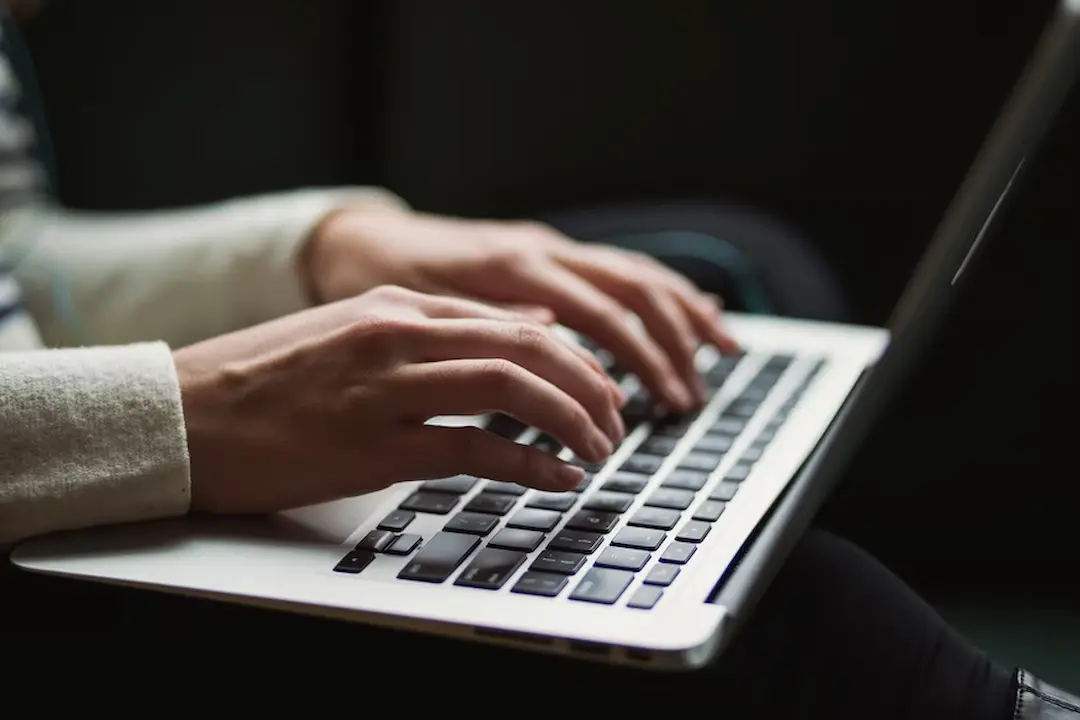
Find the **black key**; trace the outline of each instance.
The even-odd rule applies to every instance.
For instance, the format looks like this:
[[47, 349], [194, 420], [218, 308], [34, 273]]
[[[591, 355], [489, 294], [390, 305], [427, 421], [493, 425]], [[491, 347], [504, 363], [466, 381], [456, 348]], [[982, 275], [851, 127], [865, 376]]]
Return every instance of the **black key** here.
[[672, 414], [657, 420], [652, 432], [653, 436], [680, 438], [685, 435], [689, 429], [697, 419], [699, 413], [687, 413], [689, 414], [677, 415]]
[[619, 412], [628, 431], [638, 425], [655, 417], [655, 405], [649, 394], [642, 389], [632, 394]]
[[660, 563], [685, 564], [691, 558], [696, 551], [697, 546], [693, 544], [678, 542], [672, 542], [666, 549], [660, 558]]
[[646, 439], [639, 448], [643, 452], [660, 456], [666, 456], [673, 452], [680, 439], [677, 437], [668, 437], [657, 435], [653, 435]]
[[429, 480], [423, 483], [419, 488], [422, 490], [460, 495], [467, 493], [479, 482], [478, 478], [466, 475], [460, 475], [452, 477]]
[[649, 572], [643, 582], [647, 585], [668, 586], [673, 582], [678, 575], [681, 569], [678, 565], [668, 564], [657, 564]]
[[452, 494], [416, 491], [400, 505], [399, 509], [432, 514], [447, 514], [453, 510], [459, 502], [459, 497]]
[[740, 458], [740, 462], [753, 463], [761, 459], [763, 452], [763, 448], [759, 446], [753, 446], [753, 445], [745, 450]]
[[722, 460], [723, 456], [717, 454], [693, 451], [686, 454], [679, 462], [678, 467], [684, 469], [688, 469], [709, 472], [715, 470]]
[[498, 548], [530, 552], [536, 549], [544, 539], [543, 533], [530, 530], [508, 528], [500, 531], [489, 541], [488, 546]]
[[425, 582], [438, 583], [444, 582], [464, 561], [481, 542], [477, 536], [448, 532], [438, 532], [431, 539], [411, 561], [398, 574], [398, 578]]
[[635, 453], [626, 459], [620, 469], [627, 472], [631, 472], [650, 476], [658, 471], [665, 458], [646, 454]]
[[592, 568], [586, 574], [571, 593], [570, 599], [574, 600], [604, 604], [614, 604], [633, 580], [634, 574], [628, 571], [602, 568]]
[[495, 515], [500, 516], [504, 515], [517, 504], [517, 497], [506, 495], [501, 495], [483, 492], [474, 497], [464, 508], [465, 511]]
[[663, 590], [659, 587], [651, 586], [642, 586], [633, 594], [627, 603], [627, 607], [635, 609], [650, 610], [660, 600], [663, 594]]
[[595, 510], [610, 513], [620, 513], [624, 512], [632, 505], [634, 498], [631, 494], [607, 492], [601, 490], [588, 499], [582, 508], [589, 510]]
[[493, 590], [499, 590], [524, 562], [527, 556], [525, 553], [488, 547], [481, 550], [456, 580], [454, 585]]
[[548, 532], [556, 526], [563, 516], [558, 512], [534, 508], [523, 508], [515, 513], [508, 521], [507, 527]]
[[710, 434], [732, 437], [737, 437], [743, 430], [746, 424], [745, 420], [735, 418], [721, 417], [714, 422], [709, 431]]
[[422, 536], [414, 534], [402, 534], [395, 537], [392, 543], [385, 549], [385, 553], [393, 555], [406, 555], [410, 554], [419, 546], [422, 541]]
[[771, 357], [765, 366], [767, 369], [771, 369], [780, 372], [787, 369], [790, 365], [795, 360], [794, 356], [786, 354], [776, 354]]
[[699, 505], [692, 516], [694, 520], [709, 522], [714, 522], [721, 516], [726, 506], [726, 502], [714, 500], [710, 499]]
[[362, 551], [381, 552], [394, 540], [394, 535], [391, 531], [377, 530], [372, 530], [365, 537], [361, 539], [355, 547], [356, 550]]
[[550, 435], [542, 434], [532, 441], [531, 446], [539, 450], [552, 454], [557, 454], [562, 451], [563, 447], [562, 443]]
[[544, 492], [535, 494], [528, 499], [527, 506], [537, 508], [562, 512], [570, 509], [577, 502], [578, 496], [573, 493]]
[[602, 463], [590, 463], [580, 458], [574, 457], [569, 462], [574, 465], [580, 467], [590, 473], [594, 474], [602, 470], [606, 462]]
[[740, 461], [726, 473], [725, 479], [735, 482], [741, 482], [748, 477], [753, 467], [752, 464], [744, 463]]
[[759, 407], [759, 403], [751, 401], [747, 401], [737, 398], [722, 412], [725, 417], [733, 417], [745, 419], [749, 419], [753, 417]]
[[710, 523], [699, 521], [690, 521], [683, 525], [676, 536], [676, 540], [681, 542], [698, 543], [702, 542], [708, 534], [711, 528]]
[[390, 512], [378, 525], [378, 529], [396, 532], [400, 532], [407, 528], [410, 523], [415, 519], [416, 515], [413, 511], [399, 509]]
[[521, 496], [526, 492], [526, 488], [518, 484], [493, 481], [489, 481], [484, 488], [484, 492], [516, 496]]
[[657, 550], [666, 538], [666, 533], [660, 530], [647, 528], [633, 527], [628, 527], [621, 530], [611, 541], [611, 545], [651, 551]]
[[615, 514], [591, 510], [581, 510], [572, 516], [565, 526], [571, 529], [584, 530], [601, 533], [607, 533], [617, 525], [619, 520], [619, 516]]
[[492, 416], [485, 429], [503, 438], [510, 440], [516, 440], [528, 426], [509, 415], [498, 413]]
[[354, 550], [346, 555], [334, 568], [335, 572], [350, 574], [358, 574], [368, 566], [375, 558], [375, 553], [368, 551], [358, 551]]
[[725, 502], [730, 501], [735, 495], [739, 487], [738, 483], [730, 482], [725, 480], [719, 483], [710, 495], [709, 500]]
[[556, 597], [568, 583], [568, 578], [564, 575], [533, 571], [529, 570], [521, 577], [510, 591], [514, 593], [534, 595], [546, 597]]
[[618, 547], [609, 547], [601, 553], [594, 563], [594, 567], [605, 567], [626, 570], [633, 572], [640, 571], [647, 563], [651, 556], [647, 551], [630, 548]]
[[628, 522], [629, 525], [633, 526], [667, 530], [673, 529], [678, 522], [680, 517], [680, 513], [674, 510], [661, 508], [649, 507], [643, 507], [638, 509]]
[[649, 481], [649, 477], [621, 471], [617, 471], [605, 483], [602, 488], [604, 491], [619, 492], [623, 493], [636, 494], [640, 492], [645, 488]]
[[572, 575], [578, 572], [586, 563], [586, 556], [578, 553], [545, 550], [530, 566], [531, 571], [541, 571], [567, 575]]
[[732, 372], [741, 358], [737, 357], [722, 357], [705, 373], [705, 380], [710, 386], [719, 387], [725, 382]]
[[660, 489], [654, 490], [647, 500], [646, 505], [654, 507], [667, 508], [677, 510], [686, 510], [694, 500], [694, 493], [690, 491], [670, 488], [661, 487]]
[[493, 530], [499, 523], [499, 517], [490, 515], [463, 511], [452, 518], [447, 522], [443, 529], [447, 531], [485, 536]]
[[592, 474], [586, 472], [582, 480], [577, 487], [572, 490], [571, 492], [580, 493], [588, 489], [592, 482], [593, 478]]
[[718, 434], [708, 434], [701, 437], [694, 445], [695, 450], [700, 451], [721, 454], [728, 452], [733, 444], [733, 440], [731, 436]]
[[755, 444], [760, 444], [764, 447], [771, 443], [775, 436], [775, 430], [763, 429], [758, 435], [755, 441]]
[[547, 548], [551, 550], [568, 551], [587, 555], [592, 553], [602, 544], [603, 536], [597, 533], [573, 530], [564, 530], [559, 533], [548, 543]]
[[696, 491], [701, 489], [706, 483], [710, 473], [696, 470], [679, 469], [675, 469], [667, 476], [662, 484], [663, 487]]

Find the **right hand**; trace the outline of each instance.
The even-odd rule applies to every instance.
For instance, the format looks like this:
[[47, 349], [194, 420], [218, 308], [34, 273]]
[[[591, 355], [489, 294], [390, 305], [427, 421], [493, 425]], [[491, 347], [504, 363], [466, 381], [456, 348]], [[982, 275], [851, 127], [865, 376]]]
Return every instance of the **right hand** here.
[[422, 294], [394, 287], [381, 287], [357, 297], [302, 312], [176, 351], [174, 356], [181, 388], [192, 474], [192, 510], [222, 513], [268, 513], [375, 491], [399, 482], [468, 474], [553, 491], [569, 491], [581, 481], [582, 470], [545, 453], [476, 428], [448, 428], [426, 424], [432, 417], [502, 412], [555, 437], [588, 463], [604, 461], [625, 433], [618, 411], [625, 398], [591, 354], [566, 342], [544, 324], [526, 315], [466, 300]]

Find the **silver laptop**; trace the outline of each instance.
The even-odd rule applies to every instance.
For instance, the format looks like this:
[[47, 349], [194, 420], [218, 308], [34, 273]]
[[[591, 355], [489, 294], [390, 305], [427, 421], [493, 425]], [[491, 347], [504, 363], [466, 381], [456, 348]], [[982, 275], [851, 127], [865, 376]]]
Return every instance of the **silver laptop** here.
[[[1037, 48], [1034, 58], [970, 171], [886, 329], [728, 314], [726, 322], [747, 350], [741, 357], [721, 357], [703, 348], [697, 359], [710, 387], [710, 400], [702, 411], [678, 418], [656, 418], [633, 377], [609, 366], [634, 398], [625, 410], [629, 436], [607, 463], [587, 467], [587, 478], [575, 492], [552, 493], [466, 476], [399, 485], [375, 494], [255, 519], [184, 519], [61, 534], [24, 543], [12, 556], [26, 570], [278, 608], [648, 668], [687, 669], [705, 665], [720, 651], [755, 603], [880, 408], [934, 330], [953, 288], [1025, 161], [1058, 113], [1080, 66], [1077, 18], [1080, 0], [1064, 0]], [[484, 424], [490, 431], [570, 457], [556, 441], [503, 415], [439, 419], [446, 424]]]

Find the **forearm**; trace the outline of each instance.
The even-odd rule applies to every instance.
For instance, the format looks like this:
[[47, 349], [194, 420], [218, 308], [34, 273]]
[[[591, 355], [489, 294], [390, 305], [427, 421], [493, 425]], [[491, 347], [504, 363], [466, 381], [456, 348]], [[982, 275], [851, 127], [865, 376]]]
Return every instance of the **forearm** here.
[[165, 344], [156, 343], [121, 347], [0, 353], [0, 544], [60, 530], [181, 515], [188, 511], [190, 490], [188, 455], [180, 393], [171, 352]]
[[368, 188], [298, 191], [234, 200], [193, 209], [132, 214], [85, 213], [45, 208], [14, 211], [4, 222], [4, 241], [17, 262], [15, 271], [29, 310], [49, 346], [120, 344], [161, 339], [177, 347], [299, 310], [311, 304], [298, 264], [305, 239], [321, 219], [333, 208], [354, 205], [377, 211], [404, 209], [404, 204], [390, 193]]

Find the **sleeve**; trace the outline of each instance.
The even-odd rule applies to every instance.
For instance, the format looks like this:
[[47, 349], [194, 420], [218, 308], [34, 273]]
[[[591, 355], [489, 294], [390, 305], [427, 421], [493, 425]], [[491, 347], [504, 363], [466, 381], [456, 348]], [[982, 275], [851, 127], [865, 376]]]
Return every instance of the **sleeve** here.
[[6, 256], [14, 258], [15, 276], [22, 289], [25, 303], [47, 346], [114, 345], [160, 340], [177, 347], [284, 315], [308, 306], [310, 301], [299, 270], [298, 257], [305, 239], [326, 214], [336, 208], [352, 206], [369, 211], [400, 211], [408, 208], [395, 194], [377, 188], [310, 189], [244, 198], [191, 209], [136, 213], [86, 213], [46, 207], [23, 208], [6, 213], [0, 237]]
[[189, 509], [189, 464], [180, 392], [171, 352], [163, 342], [117, 347], [20, 351], [0, 354], [0, 545], [54, 531], [182, 515]]

